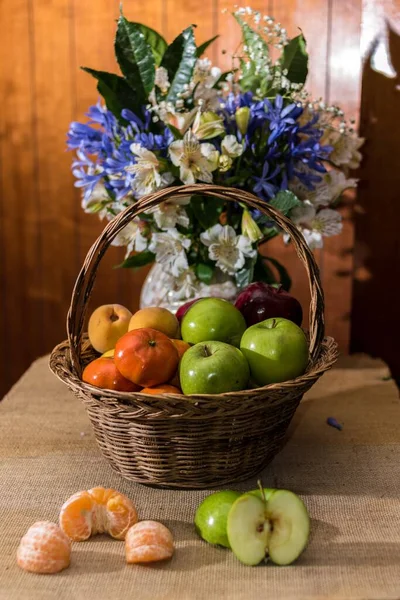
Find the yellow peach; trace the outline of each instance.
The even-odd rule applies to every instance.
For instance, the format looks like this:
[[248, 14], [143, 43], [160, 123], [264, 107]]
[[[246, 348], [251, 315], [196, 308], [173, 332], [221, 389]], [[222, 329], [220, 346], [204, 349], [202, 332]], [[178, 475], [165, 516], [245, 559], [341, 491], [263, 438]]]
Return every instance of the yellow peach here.
[[90, 342], [95, 350], [101, 353], [104, 353], [114, 348], [116, 343], [127, 331], [132, 314], [128, 309], [121, 305], [117, 304], [109, 304], [98, 307], [92, 314], [89, 320], [88, 327], [88, 334]]
[[132, 317], [129, 324], [129, 331], [144, 328], [151, 328], [161, 332], [171, 338], [177, 338], [179, 334], [179, 323], [175, 315], [165, 308], [159, 307], [147, 307], [136, 312]]
[[112, 348], [112, 349], [105, 352], [102, 355], [103, 358], [112, 358], [114, 357], [115, 349], [116, 348]]

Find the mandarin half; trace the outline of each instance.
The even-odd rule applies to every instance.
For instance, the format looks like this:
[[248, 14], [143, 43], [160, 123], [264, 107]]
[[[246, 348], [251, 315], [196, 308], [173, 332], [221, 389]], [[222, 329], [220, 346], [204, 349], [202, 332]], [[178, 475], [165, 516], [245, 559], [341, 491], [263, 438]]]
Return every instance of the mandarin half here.
[[113, 489], [106, 489], [102, 487], [78, 492], [69, 498], [61, 508], [59, 520], [61, 528], [68, 537], [74, 541], [83, 541], [99, 533], [106, 533], [116, 539], [124, 539], [129, 528], [138, 521], [137, 510], [129, 498]]

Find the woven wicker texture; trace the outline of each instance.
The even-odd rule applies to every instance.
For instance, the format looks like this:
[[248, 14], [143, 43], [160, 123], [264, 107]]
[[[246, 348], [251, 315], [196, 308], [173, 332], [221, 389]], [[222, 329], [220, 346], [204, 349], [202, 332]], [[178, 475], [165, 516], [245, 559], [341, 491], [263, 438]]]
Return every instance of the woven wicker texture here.
[[[251, 194], [240, 190], [208, 185], [192, 185], [166, 189], [142, 199], [112, 220], [89, 251], [76, 282], [67, 319], [68, 340], [55, 348], [50, 359], [50, 368], [85, 404], [101, 451], [114, 469], [130, 480], [161, 486], [199, 488], [228, 484], [254, 475], [270, 461], [279, 450], [289, 423], [303, 395], [326, 370], [330, 368], [337, 358], [337, 346], [332, 338], [324, 338], [323, 295], [317, 264], [302, 235], [286, 217]], [[83, 383], [80, 379], [83, 366], [96, 356], [83, 332], [87, 305], [95, 280], [98, 265], [114, 237], [135, 217], [169, 199], [191, 194], [219, 197], [227, 202], [240, 202], [261, 211], [291, 236], [292, 242], [309, 278], [311, 298], [309, 332], [310, 361], [305, 374], [293, 380], [260, 388], [217, 395], [180, 396], [172, 395], [149, 396], [139, 393], [125, 393], [103, 390]]]

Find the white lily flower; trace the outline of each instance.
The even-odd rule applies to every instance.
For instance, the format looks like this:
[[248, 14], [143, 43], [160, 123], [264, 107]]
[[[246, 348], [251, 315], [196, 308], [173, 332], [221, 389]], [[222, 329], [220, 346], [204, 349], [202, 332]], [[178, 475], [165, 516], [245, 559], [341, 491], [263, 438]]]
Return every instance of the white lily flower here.
[[167, 229], [174, 228], [177, 224], [187, 228], [189, 227], [190, 221], [185, 209], [181, 205], [170, 202], [164, 202], [154, 209], [154, 218], [157, 225], [160, 229]]
[[208, 247], [209, 258], [216, 262], [216, 266], [220, 268], [223, 272], [233, 275], [244, 266], [246, 257], [254, 258], [258, 252], [252, 246], [250, 239], [243, 235], [237, 235], [234, 229], [228, 225], [224, 226], [217, 224], [212, 227], [201, 234], [200, 237], [202, 243]]
[[167, 125], [171, 125], [176, 129], [182, 134], [184, 135], [193, 122], [195, 118], [198, 111], [198, 107], [196, 107], [190, 111], [182, 112], [176, 112], [175, 109], [169, 110], [165, 115], [162, 120], [164, 120]]
[[209, 111], [202, 112], [198, 111], [192, 127], [193, 132], [199, 140], [208, 139], [221, 135], [225, 133], [225, 129], [222, 117], [213, 112]]
[[168, 89], [170, 86], [167, 69], [164, 67], [158, 67], [157, 69], [156, 67], [155, 78], [155, 86], [157, 86], [163, 94], [167, 93]]
[[186, 250], [190, 248], [191, 242], [190, 238], [179, 233], [175, 228], [172, 228], [160, 233], [153, 233], [149, 247], [149, 250], [156, 255], [156, 262], [163, 264], [168, 271], [175, 277], [179, 277], [182, 273], [188, 269], [188, 263], [186, 254]]
[[81, 204], [84, 211], [89, 214], [93, 214], [95, 213], [99, 215], [100, 221], [106, 217], [111, 217], [121, 210], [118, 203], [114, 202], [109, 196], [105, 187], [102, 183], [98, 182], [95, 186], [89, 197], [85, 197], [83, 193]]
[[340, 197], [344, 191], [350, 188], [356, 188], [358, 180], [353, 178], [347, 178], [341, 170], [333, 169], [323, 175], [320, 182], [314, 184], [314, 190], [310, 190], [297, 179], [289, 183], [289, 188], [300, 200], [308, 200], [316, 206], [329, 205]]
[[123, 230], [118, 233], [111, 243], [111, 245], [116, 246], [126, 246], [127, 250], [126, 251], [125, 258], [127, 258], [134, 250], [138, 252], [144, 251], [147, 247], [148, 243], [147, 239], [142, 235], [140, 230], [138, 218], [134, 220], [124, 227]]
[[180, 179], [185, 184], [193, 184], [197, 180], [212, 184], [212, 172], [217, 168], [219, 153], [211, 143], [201, 143], [190, 129], [181, 140], [177, 140], [171, 143], [169, 147], [169, 154], [174, 165], [180, 167]]
[[221, 76], [221, 68], [213, 66], [210, 60], [206, 58], [199, 58], [196, 63], [193, 76], [193, 81], [195, 84], [199, 84], [208, 88], [211, 88]]
[[221, 146], [221, 150], [223, 154], [231, 158], [236, 158], [240, 156], [243, 152], [244, 148], [243, 144], [239, 143], [237, 139], [234, 135], [227, 135], [222, 141]]
[[321, 143], [327, 144], [333, 146], [333, 150], [328, 159], [336, 166], [346, 166], [350, 169], [356, 169], [359, 167], [362, 157], [362, 155], [359, 149], [363, 144], [366, 139], [347, 133], [341, 133], [340, 131], [331, 129], [323, 137]]
[[196, 88], [194, 94], [194, 99], [196, 106], [200, 107], [201, 111], [216, 111], [220, 109], [220, 98], [218, 90], [214, 88], [210, 88], [200, 84]]
[[[323, 237], [328, 237], [336, 235], [341, 232], [343, 227], [342, 218], [339, 212], [335, 210], [327, 208], [317, 211], [314, 205], [308, 201], [304, 201], [301, 206], [294, 208], [291, 212], [291, 219], [298, 227], [303, 234], [307, 242], [311, 249], [323, 248]], [[284, 240], [287, 241], [289, 236], [285, 233]]]
[[136, 159], [136, 163], [126, 168], [127, 171], [135, 175], [132, 186], [138, 197], [151, 193], [159, 189], [166, 187], [172, 183], [174, 179], [173, 175], [169, 172], [161, 174], [159, 170], [161, 166], [156, 155], [139, 144], [133, 143], [130, 148]]

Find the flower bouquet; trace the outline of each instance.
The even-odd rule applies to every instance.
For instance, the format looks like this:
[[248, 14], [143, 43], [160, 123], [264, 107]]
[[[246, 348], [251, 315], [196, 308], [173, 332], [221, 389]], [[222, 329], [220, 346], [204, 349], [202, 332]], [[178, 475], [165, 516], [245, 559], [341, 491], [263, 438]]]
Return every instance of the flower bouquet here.
[[[103, 99], [89, 109], [87, 123], [72, 122], [68, 135], [68, 147], [76, 151], [73, 169], [77, 186], [82, 189], [82, 208], [109, 220], [145, 195], [166, 187], [197, 183], [214, 183], [250, 191], [288, 216], [302, 232], [311, 248], [322, 248], [324, 237], [339, 234], [342, 228], [341, 216], [336, 207], [343, 192], [356, 185], [356, 180], [348, 177], [348, 171], [357, 167], [361, 158], [359, 150], [362, 143], [338, 106], [327, 106], [322, 99], [313, 100], [304, 88], [308, 71], [308, 57], [303, 33], [290, 40], [285, 30], [273, 18], [247, 8], [240, 8], [232, 14], [242, 31], [242, 44], [232, 59], [232, 68], [224, 73], [203, 56], [215, 38], [197, 46], [193, 26], [188, 27], [169, 46], [160, 34], [144, 25], [128, 21], [121, 13], [115, 40], [115, 53], [122, 75], [83, 68], [98, 81], [98, 90]], [[144, 287], [141, 306], [159, 304], [173, 309], [192, 297], [218, 295], [233, 300], [238, 289], [255, 280], [290, 286], [290, 278], [284, 267], [274, 258], [258, 252], [259, 246], [283, 232], [257, 210], [198, 195], [169, 200], [131, 222], [113, 241], [114, 245], [127, 247], [122, 267], [133, 269], [156, 261], [156, 271]]]

